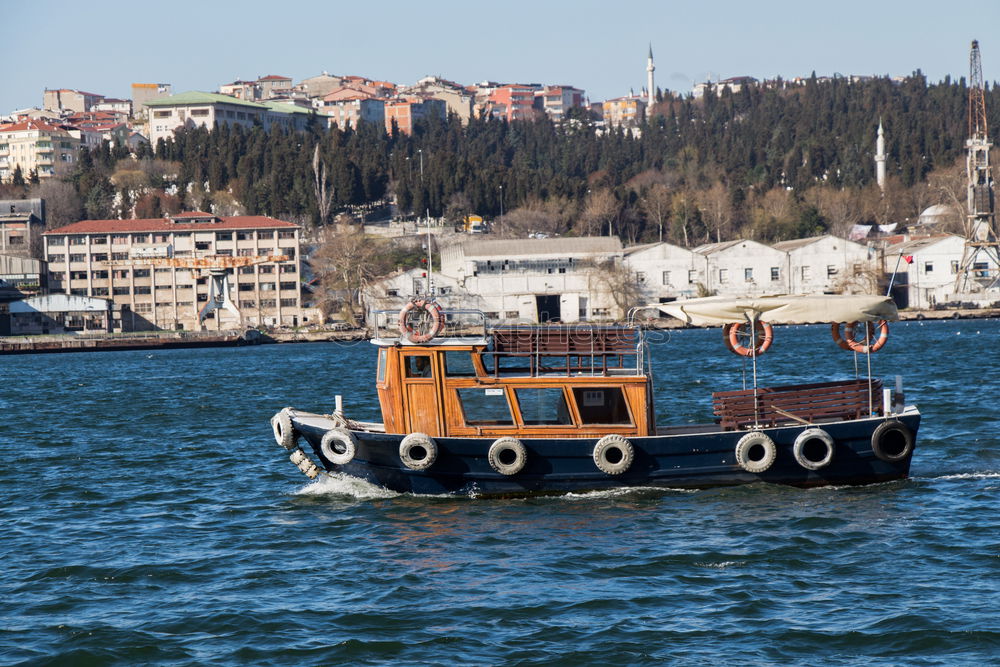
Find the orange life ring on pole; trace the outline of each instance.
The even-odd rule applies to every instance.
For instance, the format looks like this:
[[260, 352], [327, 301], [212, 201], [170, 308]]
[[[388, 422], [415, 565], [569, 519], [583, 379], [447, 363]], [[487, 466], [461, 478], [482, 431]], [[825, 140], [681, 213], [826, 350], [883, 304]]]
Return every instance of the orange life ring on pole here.
[[[398, 323], [400, 334], [415, 343], [424, 343], [431, 340], [440, 333], [444, 326], [443, 313], [437, 303], [432, 300], [417, 299], [410, 302], [400, 311]], [[420, 333], [408, 322], [409, 314], [416, 310], [422, 310], [431, 318], [431, 326], [426, 332]]]
[[866, 332], [865, 340], [872, 340], [877, 329], [879, 333], [878, 340], [867, 346], [864, 341], [858, 341], [853, 338], [853, 333], [858, 322], [850, 322], [846, 324], [846, 337], [841, 336], [841, 323], [831, 323], [831, 333], [835, 343], [844, 350], [857, 352], [864, 354], [880, 350], [887, 343], [888, 333], [888, 324], [886, 320], [880, 320], [877, 325], [872, 322], [865, 322]]
[[730, 324], [727, 340], [727, 348], [738, 355], [748, 357], [760, 356], [769, 349], [773, 339], [773, 328], [769, 323], [759, 320], [753, 323], [756, 343], [756, 347], [752, 348], [742, 345], [740, 341], [740, 335], [747, 322]]
[[727, 349], [731, 352], [736, 353], [730, 340], [730, 336], [731, 330], [735, 325], [734, 323], [728, 323], [723, 326], [722, 331], [724, 343]]

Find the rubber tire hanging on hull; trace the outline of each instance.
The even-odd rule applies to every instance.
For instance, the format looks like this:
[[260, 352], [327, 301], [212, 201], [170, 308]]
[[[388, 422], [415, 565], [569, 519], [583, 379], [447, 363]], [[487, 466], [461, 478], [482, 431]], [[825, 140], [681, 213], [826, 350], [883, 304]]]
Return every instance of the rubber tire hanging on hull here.
[[[827, 466], [832, 462], [835, 452], [835, 443], [832, 437], [825, 430], [818, 428], [808, 428], [798, 435], [794, 443], [793, 454], [798, 464], [805, 469], [814, 471], [819, 470]], [[819, 441], [825, 448], [825, 456], [815, 461], [810, 455], [806, 448], [812, 441]]]
[[[875, 430], [871, 437], [872, 450], [876, 457], [887, 463], [896, 463], [906, 459], [913, 452], [914, 440], [913, 432], [903, 422], [896, 420], [891, 420], [882, 423]], [[902, 438], [902, 444], [895, 439], [895, 434]], [[887, 441], [887, 437], [892, 439]]]
[[[776, 459], [777, 453], [775, 444], [769, 436], [759, 431], [754, 431], [746, 434], [738, 441], [735, 450], [736, 461], [745, 471], [756, 474], [762, 473], [769, 469]], [[756, 447], [763, 448], [763, 456], [751, 458], [756, 454]]]
[[620, 475], [628, 470], [634, 460], [634, 449], [630, 442], [622, 436], [617, 434], [610, 434], [601, 438], [595, 446], [592, 455], [596, 466], [602, 471], [609, 475]]
[[[340, 429], [331, 429], [323, 435], [320, 448], [323, 455], [330, 463], [337, 465], [344, 465], [350, 462], [356, 454], [358, 442], [355, 436], [348, 431]], [[340, 445], [343, 451], [338, 451], [335, 447], [336, 443]]]
[[[399, 455], [402, 463], [411, 470], [424, 470], [432, 466], [436, 460], [438, 452], [435, 441], [429, 436], [423, 433], [413, 432], [404, 437], [399, 446]], [[422, 450], [424, 456], [419, 456]]]
[[[517, 474], [525, 467], [527, 460], [527, 451], [523, 444], [517, 438], [507, 436], [496, 439], [490, 446], [487, 457], [490, 465], [496, 472], [508, 476]], [[509, 453], [513, 453], [513, 460], [508, 462], [503, 459], [509, 458]]]
[[284, 408], [272, 417], [271, 422], [274, 437], [277, 444], [287, 450], [291, 450], [295, 448], [298, 435], [292, 424], [291, 419], [290, 408]]

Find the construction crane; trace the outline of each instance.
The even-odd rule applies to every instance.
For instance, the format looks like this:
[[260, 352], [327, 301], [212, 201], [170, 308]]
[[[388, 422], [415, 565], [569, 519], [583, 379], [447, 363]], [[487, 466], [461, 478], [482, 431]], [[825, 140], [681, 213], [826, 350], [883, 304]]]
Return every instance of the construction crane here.
[[971, 45], [968, 112], [967, 167], [967, 212], [965, 222], [965, 245], [962, 262], [956, 277], [955, 292], [960, 293], [968, 292], [971, 280], [986, 288], [993, 287], [1000, 279], [1000, 238], [996, 224], [994, 193], [994, 184], [989, 158], [991, 144], [988, 138], [985, 97], [980, 51], [978, 41], [974, 40]]
[[289, 261], [290, 257], [283, 255], [228, 256], [220, 255], [207, 255], [196, 257], [185, 257], [171, 256], [149, 256], [137, 255], [125, 260], [110, 260], [103, 263], [109, 268], [143, 266], [201, 270], [210, 279], [207, 303], [199, 310], [199, 323], [203, 322], [214, 310], [225, 309], [235, 316], [242, 325], [243, 321], [242, 315], [236, 305], [229, 296], [230, 288], [228, 277], [231, 270], [251, 265]]

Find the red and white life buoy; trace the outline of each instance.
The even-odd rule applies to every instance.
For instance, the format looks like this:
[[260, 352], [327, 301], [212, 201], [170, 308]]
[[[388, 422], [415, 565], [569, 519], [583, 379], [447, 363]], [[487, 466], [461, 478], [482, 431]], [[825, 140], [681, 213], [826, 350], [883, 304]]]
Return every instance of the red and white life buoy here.
[[770, 348], [773, 338], [773, 327], [768, 323], [757, 319], [754, 324], [754, 333], [755, 347], [748, 347], [743, 345], [740, 340], [741, 334], [748, 323], [735, 323], [725, 325], [723, 330], [725, 337], [727, 349], [738, 355], [748, 357], [760, 356]]
[[[841, 323], [831, 323], [831, 334], [836, 344], [843, 349], [864, 354], [880, 350], [887, 341], [889, 329], [887, 320], [880, 320], [877, 324], [872, 322], [865, 322], [865, 337], [860, 341], [856, 340], [853, 335], [858, 322], [850, 322], [846, 324], [846, 336], [841, 335]], [[879, 336], [873, 343], [869, 343], [874, 337], [877, 329]]]
[[[398, 321], [399, 333], [410, 341], [416, 343], [424, 343], [431, 340], [440, 333], [444, 326], [444, 318], [440, 306], [432, 300], [417, 299], [408, 303], [400, 312]], [[423, 310], [431, 320], [431, 325], [427, 331], [419, 332], [409, 323], [408, 319], [411, 312]]]

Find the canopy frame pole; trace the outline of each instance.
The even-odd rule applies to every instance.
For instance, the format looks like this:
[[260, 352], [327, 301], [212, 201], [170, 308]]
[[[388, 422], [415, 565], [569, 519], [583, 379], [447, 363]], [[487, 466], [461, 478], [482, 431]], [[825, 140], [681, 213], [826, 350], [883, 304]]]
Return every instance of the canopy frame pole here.
[[750, 318], [750, 333], [753, 382], [754, 410], [754, 424], [755, 428], [759, 428], [759, 400], [757, 370], [757, 360], [756, 333], [755, 329], [757, 321], [757, 315], [754, 311]]
[[871, 343], [871, 336], [874, 332], [874, 327], [871, 322], [865, 322], [865, 342], [866, 348], [867, 370], [868, 377], [867, 379], [868, 389], [869, 417], [873, 414], [874, 410], [873, 405], [873, 394], [871, 356], [872, 358]]

